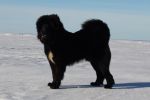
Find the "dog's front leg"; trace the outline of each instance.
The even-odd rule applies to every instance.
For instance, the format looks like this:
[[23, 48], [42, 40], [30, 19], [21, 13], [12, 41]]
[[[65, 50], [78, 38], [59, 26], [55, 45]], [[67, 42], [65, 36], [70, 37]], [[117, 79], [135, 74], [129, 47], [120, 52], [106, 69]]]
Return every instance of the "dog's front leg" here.
[[48, 82], [48, 86], [50, 86], [50, 88], [55, 89], [59, 88], [59, 87], [61, 83], [62, 78], [63, 80], [65, 69], [66, 71], [66, 66], [64, 66], [64, 64], [59, 63], [59, 62], [54, 60], [53, 58], [54, 56], [52, 52], [49, 52], [49, 54], [47, 56], [49, 62], [51, 67], [53, 79], [53, 81], [49, 83]]
[[58, 89], [61, 83], [62, 78], [63, 80], [65, 70], [66, 68], [62, 66], [56, 65], [50, 62], [52, 73], [53, 78], [53, 82], [49, 83], [48, 82], [48, 86], [50, 86], [50, 88], [54, 89]]
[[50, 88], [55, 89], [59, 88], [59, 87], [61, 83], [60, 81], [57, 81], [57, 76], [56, 78], [57, 74], [56, 76], [57, 72], [57, 68], [56, 64], [53, 59], [54, 56], [52, 52], [46, 49], [45, 48], [45, 53], [49, 62], [51, 68], [53, 80], [52, 82], [48, 83], [48, 86], [50, 86]]
[[53, 63], [49, 61], [52, 73], [53, 81], [49, 83], [48, 82], [48, 86], [50, 86], [50, 88], [55, 89], [59, 88], [60, 84], [60, 82], [57, 82], [56, 79], [56, 68], [54, 67], [56, 67]]
[[51, 67], [52, 72], [53, 80], [52, 82], [48, 83], [48, 86], [50, 86], [50, 88], [55, 89], [59, 88], [59, 87], [61, 83], [62, 78], [63, 80], [65, 69], [66, 71], [66, 66], [55, 59], [53, 58], [56, 58], [54, 54], [52, 53], [54, 52], [49, 51], [51, 52], [47, 53], [47, 58]]

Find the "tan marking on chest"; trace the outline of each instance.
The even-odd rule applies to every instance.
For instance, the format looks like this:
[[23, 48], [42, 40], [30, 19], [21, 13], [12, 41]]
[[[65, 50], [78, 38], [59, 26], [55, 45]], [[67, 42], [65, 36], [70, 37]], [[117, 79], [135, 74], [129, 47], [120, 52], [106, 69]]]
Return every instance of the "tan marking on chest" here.
[[50, 61], [55, 64], [55, 61], [53, 59], [54, 56], [52, 52], [50, 51], [48, 55], [48, 57], [49, 61]]

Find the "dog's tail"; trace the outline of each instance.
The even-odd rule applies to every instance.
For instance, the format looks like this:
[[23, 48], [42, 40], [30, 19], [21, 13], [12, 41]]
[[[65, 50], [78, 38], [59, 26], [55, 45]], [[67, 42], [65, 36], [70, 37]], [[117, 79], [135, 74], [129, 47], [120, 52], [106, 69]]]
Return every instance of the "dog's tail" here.
[[85, 34], [90, 36], [93, 37], [91, 36], [97, 37], [97, 39], [101, 41], [103, 44], [104, 42], [104, 46], [105, 45], [109, 43], [110, 36], [110, 32], [109, 28], [106, 23], [98, 19], [91, 19], [93, 20], [89, 20], [82, 24], [82, 28], [84, 31], [85, 29], [87, 33]]

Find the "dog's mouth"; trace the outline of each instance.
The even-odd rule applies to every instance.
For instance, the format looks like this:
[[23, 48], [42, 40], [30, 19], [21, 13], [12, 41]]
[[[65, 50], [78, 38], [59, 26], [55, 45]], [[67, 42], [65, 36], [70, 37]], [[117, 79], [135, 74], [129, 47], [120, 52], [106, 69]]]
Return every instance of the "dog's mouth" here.
[[47, 36], [43, 34], [39, 34], [38, 37], [39, 40], [43, 43], [46, 41], [47, 37]]
[[45, 40], [46, 39], [46, 35], [42, 35], [41, 38], [41, 40]]

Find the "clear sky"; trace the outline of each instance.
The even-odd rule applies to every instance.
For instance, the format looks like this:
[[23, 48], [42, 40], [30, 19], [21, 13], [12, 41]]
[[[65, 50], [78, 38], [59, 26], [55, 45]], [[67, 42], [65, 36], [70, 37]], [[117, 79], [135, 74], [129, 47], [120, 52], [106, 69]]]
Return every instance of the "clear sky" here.
[[73, 32], [78, 30], [79, 28], [80, 30], [81, 25], [85, 20], [94, 18], [98, 18], [106, 22], [110, 28], [112, 38], [115, 39], [119, 39], [140, 40], [150, 40], [150, 0], [0, 0], [0, 33], [36, 33], [36, 29], [35, 24], [38, 17], [42, 15], [49, 14], [54, 14], [52, 13], [58, 14], [66, 29]]

